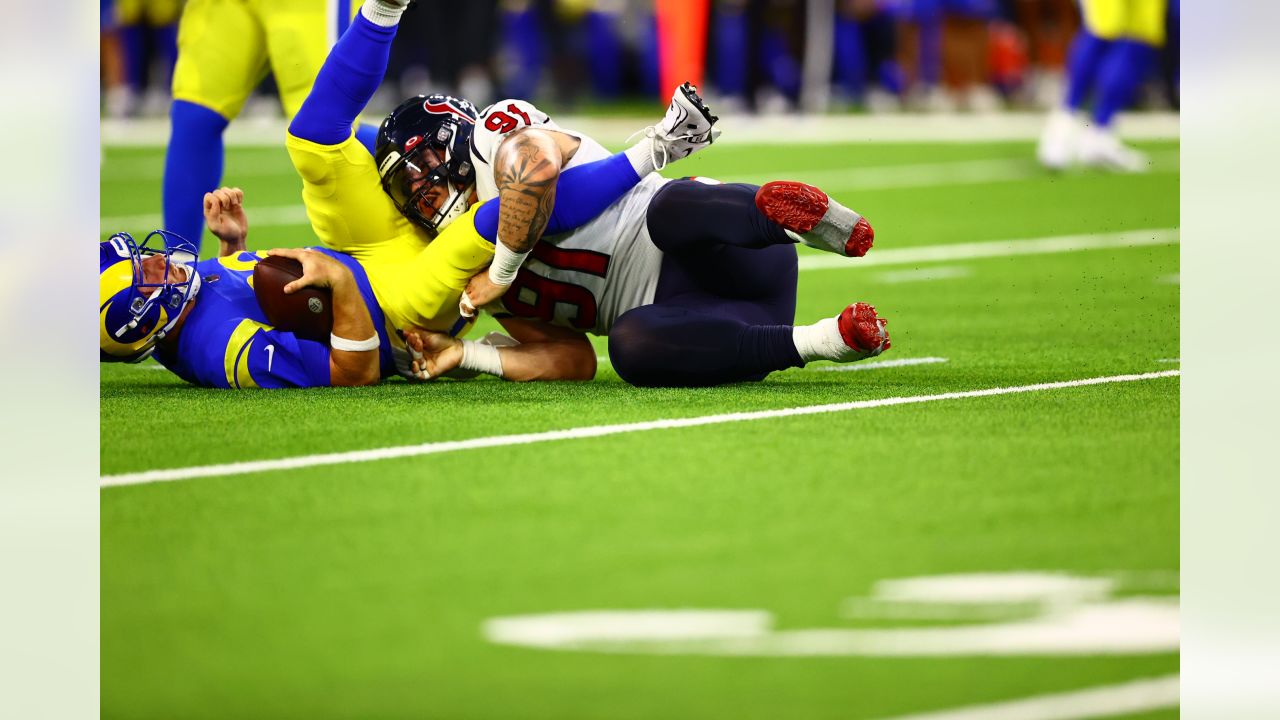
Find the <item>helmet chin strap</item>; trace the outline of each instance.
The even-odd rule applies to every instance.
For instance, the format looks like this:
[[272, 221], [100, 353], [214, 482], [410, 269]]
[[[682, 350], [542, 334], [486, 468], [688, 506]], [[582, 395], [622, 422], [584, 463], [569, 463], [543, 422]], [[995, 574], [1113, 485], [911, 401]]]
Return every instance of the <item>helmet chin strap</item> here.
[[469, 194], [471, 190], [471, 185], [463, 191], [458, 191], [450, 182], [449, 187], [449, 193], [443, 205], [448, 208], [441, 216], [441, 218], [436, 224], [437, 231], [442, 231], [455, 220], [462, 216], [468, 210], [468, 204], [465, 200], [464, 193]]

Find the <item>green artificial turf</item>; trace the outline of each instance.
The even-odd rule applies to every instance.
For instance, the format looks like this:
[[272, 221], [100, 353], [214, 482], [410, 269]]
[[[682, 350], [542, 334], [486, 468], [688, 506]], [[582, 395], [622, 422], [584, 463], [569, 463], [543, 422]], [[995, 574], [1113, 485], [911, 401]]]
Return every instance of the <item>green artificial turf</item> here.
[[[714, 608], [768, 609], [783, 629], [849, 625], [836, 613], [843, 598], [866, 593], [876, 580], [947, 573], [1040, 570], [1083, 574], [1178, 570], [1178, 377], [646, 432], [102, 490], [102, 704], [104, 718], [876, 718], [1073, 690], [1178, 672], [1178, 655], [909, 658], [719, 658], [533, 650], [489, 644], [480, 632], [488, 617], [593, 609]], [[813, 322], [857, 300], [872, 302], [889, 321], [894, 346], [882, 359], [936, 357], [946, 362], [846, 372], [794, 368], [759, 383], [700, 390], [636, 389], [621, 382], [604, 359], [594, 382], [520, 385], [489, 379], [416, 385], [394, 380], [374, 388], [234, 392], [191, 388], [153, 364], [100, 366], [103, 475], [609, 424], [949, 392], [1178, 369], [1178, 248], [1175, 244], [1053, 254], [801, 271], [797, 322]], [[1158, 170], [1143, 176], [1039, 173], [1026, 143], [718, 147], [668, 172], [758, 181], [769, 177], [821, 180], [833, 195], [867, 215], [877, 229], [876, 249], [1178, 227], [1177, 144], [1151, 144]], [[101, 202], [107, 218], [154, 214], [163, 150], [107, 148]], [[300, 191], [282, 149], [231, 149], [226, 182], [245, 186], [252, 227], [255, 207], [297, 205]], [[254, 226], [251, 247], [309, 244], [306, 226]], [[941, 166], [986, 163], [1009, 178], [977, 183]], [[138, 421], [165, 428], [165, 445], [149, 442]], [[902, 274], [943, 268], [936, 280]], [[1139, 717], [1175, 717], [1170, 709]]]

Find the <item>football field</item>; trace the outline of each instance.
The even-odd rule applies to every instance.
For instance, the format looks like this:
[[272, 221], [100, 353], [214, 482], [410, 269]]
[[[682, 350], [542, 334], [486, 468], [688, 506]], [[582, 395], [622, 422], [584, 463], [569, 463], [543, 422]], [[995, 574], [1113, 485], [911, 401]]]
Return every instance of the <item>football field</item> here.
[[[1177, 142], [1140, 142], [1155, 162], [1147, 175], [1048, 174], [1035, 166], [1031, 142], [717, 145], [666, 173], [758, 183], [777, 178], [810, 181], [867, 216], [876, 229], [876, 245], [862, 261], [800, 249], [797, 323], [809, 323], [863, 300], [888, 319], [893, 349], [870, 362], [791, 369], [759, 383], [696, 390], [631, 388], [611, 371], [604, 338], [595, 338], [600, 368], [592, 383], [517, 384], [491, 379], [412, 384], [396, 379], [371, 388], [231, 392], [190, 387], [155, 364], [101, 365], [101, 640], [103, 717], [117, 718], [999, 718], [1177, 717], [1179, 506], [1179, 163]], [[312, 244], [299, 187], [283, 148], [231, 147], [224, 182], [245, 188], [252, 249]], [[102, 230], [141, 233], [158, 225], [162, 147], [107, 147], [102, 168]], [[160, 446], [139, 427], [162, 428]]]

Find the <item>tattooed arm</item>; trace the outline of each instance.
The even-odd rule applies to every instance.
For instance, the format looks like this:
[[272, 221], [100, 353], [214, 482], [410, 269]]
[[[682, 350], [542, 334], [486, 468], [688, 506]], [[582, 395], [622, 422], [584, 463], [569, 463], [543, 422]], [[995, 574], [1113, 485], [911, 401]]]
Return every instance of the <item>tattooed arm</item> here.
[[494, 260], [488, 272], [477, 274], [469, 283], [460, 302], [460, 312], [465, 316], [473, 316], [477, 308], [499, 299], [510, 285], [525, 256], [530, 252], [547, 227], [555, 201], [556, 184], [564, 165], [570, 161], [581, 143], [579, 139], [563, 133], [535, 128], [525, 128], [514, 132], [504, 138], [494, 157], [494, 176], [500, 200], [497, 247]]
[[566, 160], [555, 138], [550, 133], [535, 129], [523, 129], [511, 134], [499, 146], [494, 162], [494, 176], [501, 204], [498, 231], [498, 239], [515, 253], [528, 253], [545, 229], [554, 205], [556, 181]]

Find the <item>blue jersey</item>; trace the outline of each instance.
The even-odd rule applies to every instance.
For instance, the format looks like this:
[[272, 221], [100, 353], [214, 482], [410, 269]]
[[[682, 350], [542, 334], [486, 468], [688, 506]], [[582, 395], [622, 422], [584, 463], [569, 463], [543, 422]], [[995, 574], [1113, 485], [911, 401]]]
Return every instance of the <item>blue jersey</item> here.
[[[242, 389], [247, 388], [316, 387], [330, 385], [330, 349], [327, 344], [304, 339], [272, 327], [259, 307], [252, 285], [253, 269], [264, 254], [241, 252], [232, 255], [200, 262], [197, 266], [201, 279], [201, 289], [179, 332], [176, 350], [172, 346], [159, 348], [154, 356], [164, 367], [191, 383], [207, 387]], [[391, 347], [382, 311], [377, 303], [363, 268], [351, 257], [322, 248], [312, 248], [340, 261], [352, 271], [379, 335], [381, 375], [385, 377], [395, 373]]]

